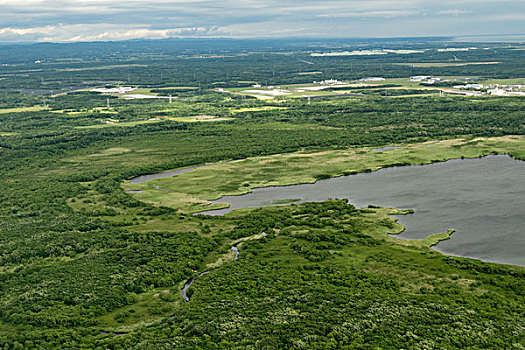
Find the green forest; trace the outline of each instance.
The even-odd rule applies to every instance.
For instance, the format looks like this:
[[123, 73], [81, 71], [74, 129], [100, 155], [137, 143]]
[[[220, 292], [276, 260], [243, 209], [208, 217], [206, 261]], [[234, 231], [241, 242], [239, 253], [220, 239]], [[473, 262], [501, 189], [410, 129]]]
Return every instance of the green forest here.
[[[216, 89], [246, 87], [258, 82], [268, 85], [309, 83], [322, 79], [357, 80], [371, 75], [405, 80], [414, 75], [434, 75], [518, 84], [525, 75], [525, 56], [512, 45], [496, 44], [490, 49], [456, 53], [465, 62], [502, 62], [498, 64], [419, 67], [405, 64], [449, 61], [450, 53], [437, 50], [449, 44], [445, 41], [411, 41], [330, 42], [329, 46], [298, 41], [177, 40], [119, 43], [3, 45], [0, 51], [0, 115], [0, 349], [523, 349], [525, 345], [525, 267], [485, 262], [468, 258], [447, 256], [430, 248], [435, 242], [408, 243], [390, 236], [403, 230], [392, 215], [411, 212], [373, 206], [357, 208], [343, 198], [311, 203], [282, 202], [279, 206], [238, 210], [224, 216], [193, 215], [195, 207], [144, 201], [126, 189], [127, 181], [137, 176], [186, 167], [250, 158], [294, 153], [345, 152], [363, 148], [459, 139], [477, 144], [480, 138], [516, 138], [511, 151], [501, 151], [496, 144], [482, 145], [474, 156], [468, 148], [455, 147], [453, 157], [470, 157], [509, 152], [515, 159], [524, 159], [525, 110], [523, 96], [453, 96], [406, 88], [354, 88], [352, 96], [322, 96], [314, 99], [277, 97], [266, 99], [221, 92]], [[363, 56], [314, 57], [310, 53], [330, 52], [333, 47], [373, 49], [385, 47], [425, 49], [425, 53]], [[131, 99], [94, 92], [91, 88], [132, 86], [142, 93], [174, 98]], [[292, 176], [297, 169], [285, 168], [276, 177]], [[227, 193], [229, 183], [217, 182], [218, 192]], [[318, 171], [316, 179], [340, 175]], [[181, 290], [191, 280], [186, 303]], [[408, 165], [411, 161], [395, 159], [395, 165]], [[254, 184], [239, 182], [234, 186], [252, 188]], [[210, 120], [191, 119], [196, 116], [212, 116]], [[298, 74], [319, 71], [320, 75]]]

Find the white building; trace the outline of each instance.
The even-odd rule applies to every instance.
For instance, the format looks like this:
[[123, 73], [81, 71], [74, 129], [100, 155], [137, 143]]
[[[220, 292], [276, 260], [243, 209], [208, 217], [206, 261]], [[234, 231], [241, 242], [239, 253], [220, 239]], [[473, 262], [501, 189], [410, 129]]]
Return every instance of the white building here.
[[373, 82], [384, 81], [385, 79], [386, 78], [378, 77], [367, 77], [365, 78], [359, 79], [359, 81], [364, 82]]
[[467, 84], [463, 85], [457, 85], [453, 86], [453, 88], [458, 89], [470, 89], [479, 90], [484, 88], [485, 87], [481, 84]]
[[497, 88], [495, 89], [489, 89], [487, 92], [488, 94], [496, 96], [525, 96], [525, 92], [513, 91], [507, 91], [503, 89]]
[[430, 76], [412, 76], [411, 78], [410, 76], [410, 81], [413, 82], [420, 82], [424, 80], [427, 80], [433, 78]]
[[96, 92], [97, 92], [105, 94], [121, 94], [125, 93], [130, 92], [136, 89], [137, 88], [129, 87], [119, 87], [115, 88], [96, 88], [89, 91]]
[[318, 81], [320, 82], [315, 81], [313, 82], [314, 84], [329, 85], [337, 84], [341, 83], [341, 81], [334, 79], [326, 79], [328, 80]]

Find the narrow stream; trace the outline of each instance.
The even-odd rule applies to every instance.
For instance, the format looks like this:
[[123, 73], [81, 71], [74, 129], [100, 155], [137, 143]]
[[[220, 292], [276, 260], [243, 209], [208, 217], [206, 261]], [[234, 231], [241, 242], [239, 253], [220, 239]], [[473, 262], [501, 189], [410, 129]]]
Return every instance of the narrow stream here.
[[184, 300], [184, 302], [189, 302], [190, 300], [190, 299], [187, 294], [187, 292], [188, 290], [195, 280], [195, 277], [191, 277], [185, 282], [184, 286], [181, 290], [181, 294]]
[[233, 251], [235, 255], [233, 261], [234, 259], [234, 261], [238, 259], [239, 251], [237, 247], [235, 246], [234, 245], [231, 249], [232, 253]]
[[[197, 278], [210, 272], [209, 270], [200, 273], [196, 276], [190, 277], [185, 283], [182, 289], [181, 290], [181, 294], [185, 303], [186, 303], [190, 301], [190, 297], [188, 295], [188, 291], [191, 286], [197, 279]], [[233, 259], [234, 261], [238, 259], [239, 253], [239, 249], [235, 246], [231, 246], [231, 251], [235, 253], [235, 255]]]

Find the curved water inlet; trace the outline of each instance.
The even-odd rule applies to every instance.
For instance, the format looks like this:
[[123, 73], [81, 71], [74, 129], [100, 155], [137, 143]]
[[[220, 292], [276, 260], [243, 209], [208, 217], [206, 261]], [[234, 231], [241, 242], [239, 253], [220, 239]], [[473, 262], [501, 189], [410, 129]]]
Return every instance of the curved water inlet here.
[[[166, 171], [157, 173], [142, 175], [133, 178], [128, 181], [132, 184], [136, 184], [148, 182], [155, 180], [180, 175], [189, 172], [194, 169], [210, 166], [215, 164], [213, 163], [209, 163], [207, 164], [197, 165], [178, 169], [170, 171]], [[237, 160], [242, 160], [240, 159], [233, 159], [226, 161], [222, 162], [222, 164], [225, 164], [233, 162]], [[154, 188], [158, 189], [157, 187]]]

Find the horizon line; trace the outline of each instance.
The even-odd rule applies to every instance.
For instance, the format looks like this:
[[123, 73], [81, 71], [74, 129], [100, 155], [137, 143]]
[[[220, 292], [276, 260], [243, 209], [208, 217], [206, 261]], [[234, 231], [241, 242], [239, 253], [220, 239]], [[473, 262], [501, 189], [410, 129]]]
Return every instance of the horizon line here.
[[217, 36], [175, 36], [167, 38], [160, 38], [156, 39], [146, 38], [138, 38], [123, 40], [112, 40], [60, 41], [0, 41], [0, 45], [6, 46], [9, 45], [27, 45], [50, 44], [71, 44], [94, 43], [119, 43], [149, 41], [168, 41], [187, 40], [204, 41], [223, 40], [242, 41], [273, 40], [277, 41], [296, 40], [408, 40], [420, 39], [431, 40], [446, 40], [462, 38], [507, 37], [520, 36], [524, 36], [523, 41], [525, 43], [525, 33], [503, 33], [501, 34], [479, 34], [435, 36], [405, 36], [383, 37], [363, 37], [359, 36], [349, 37], [302, 36], [276, 37], [239, 37]]

